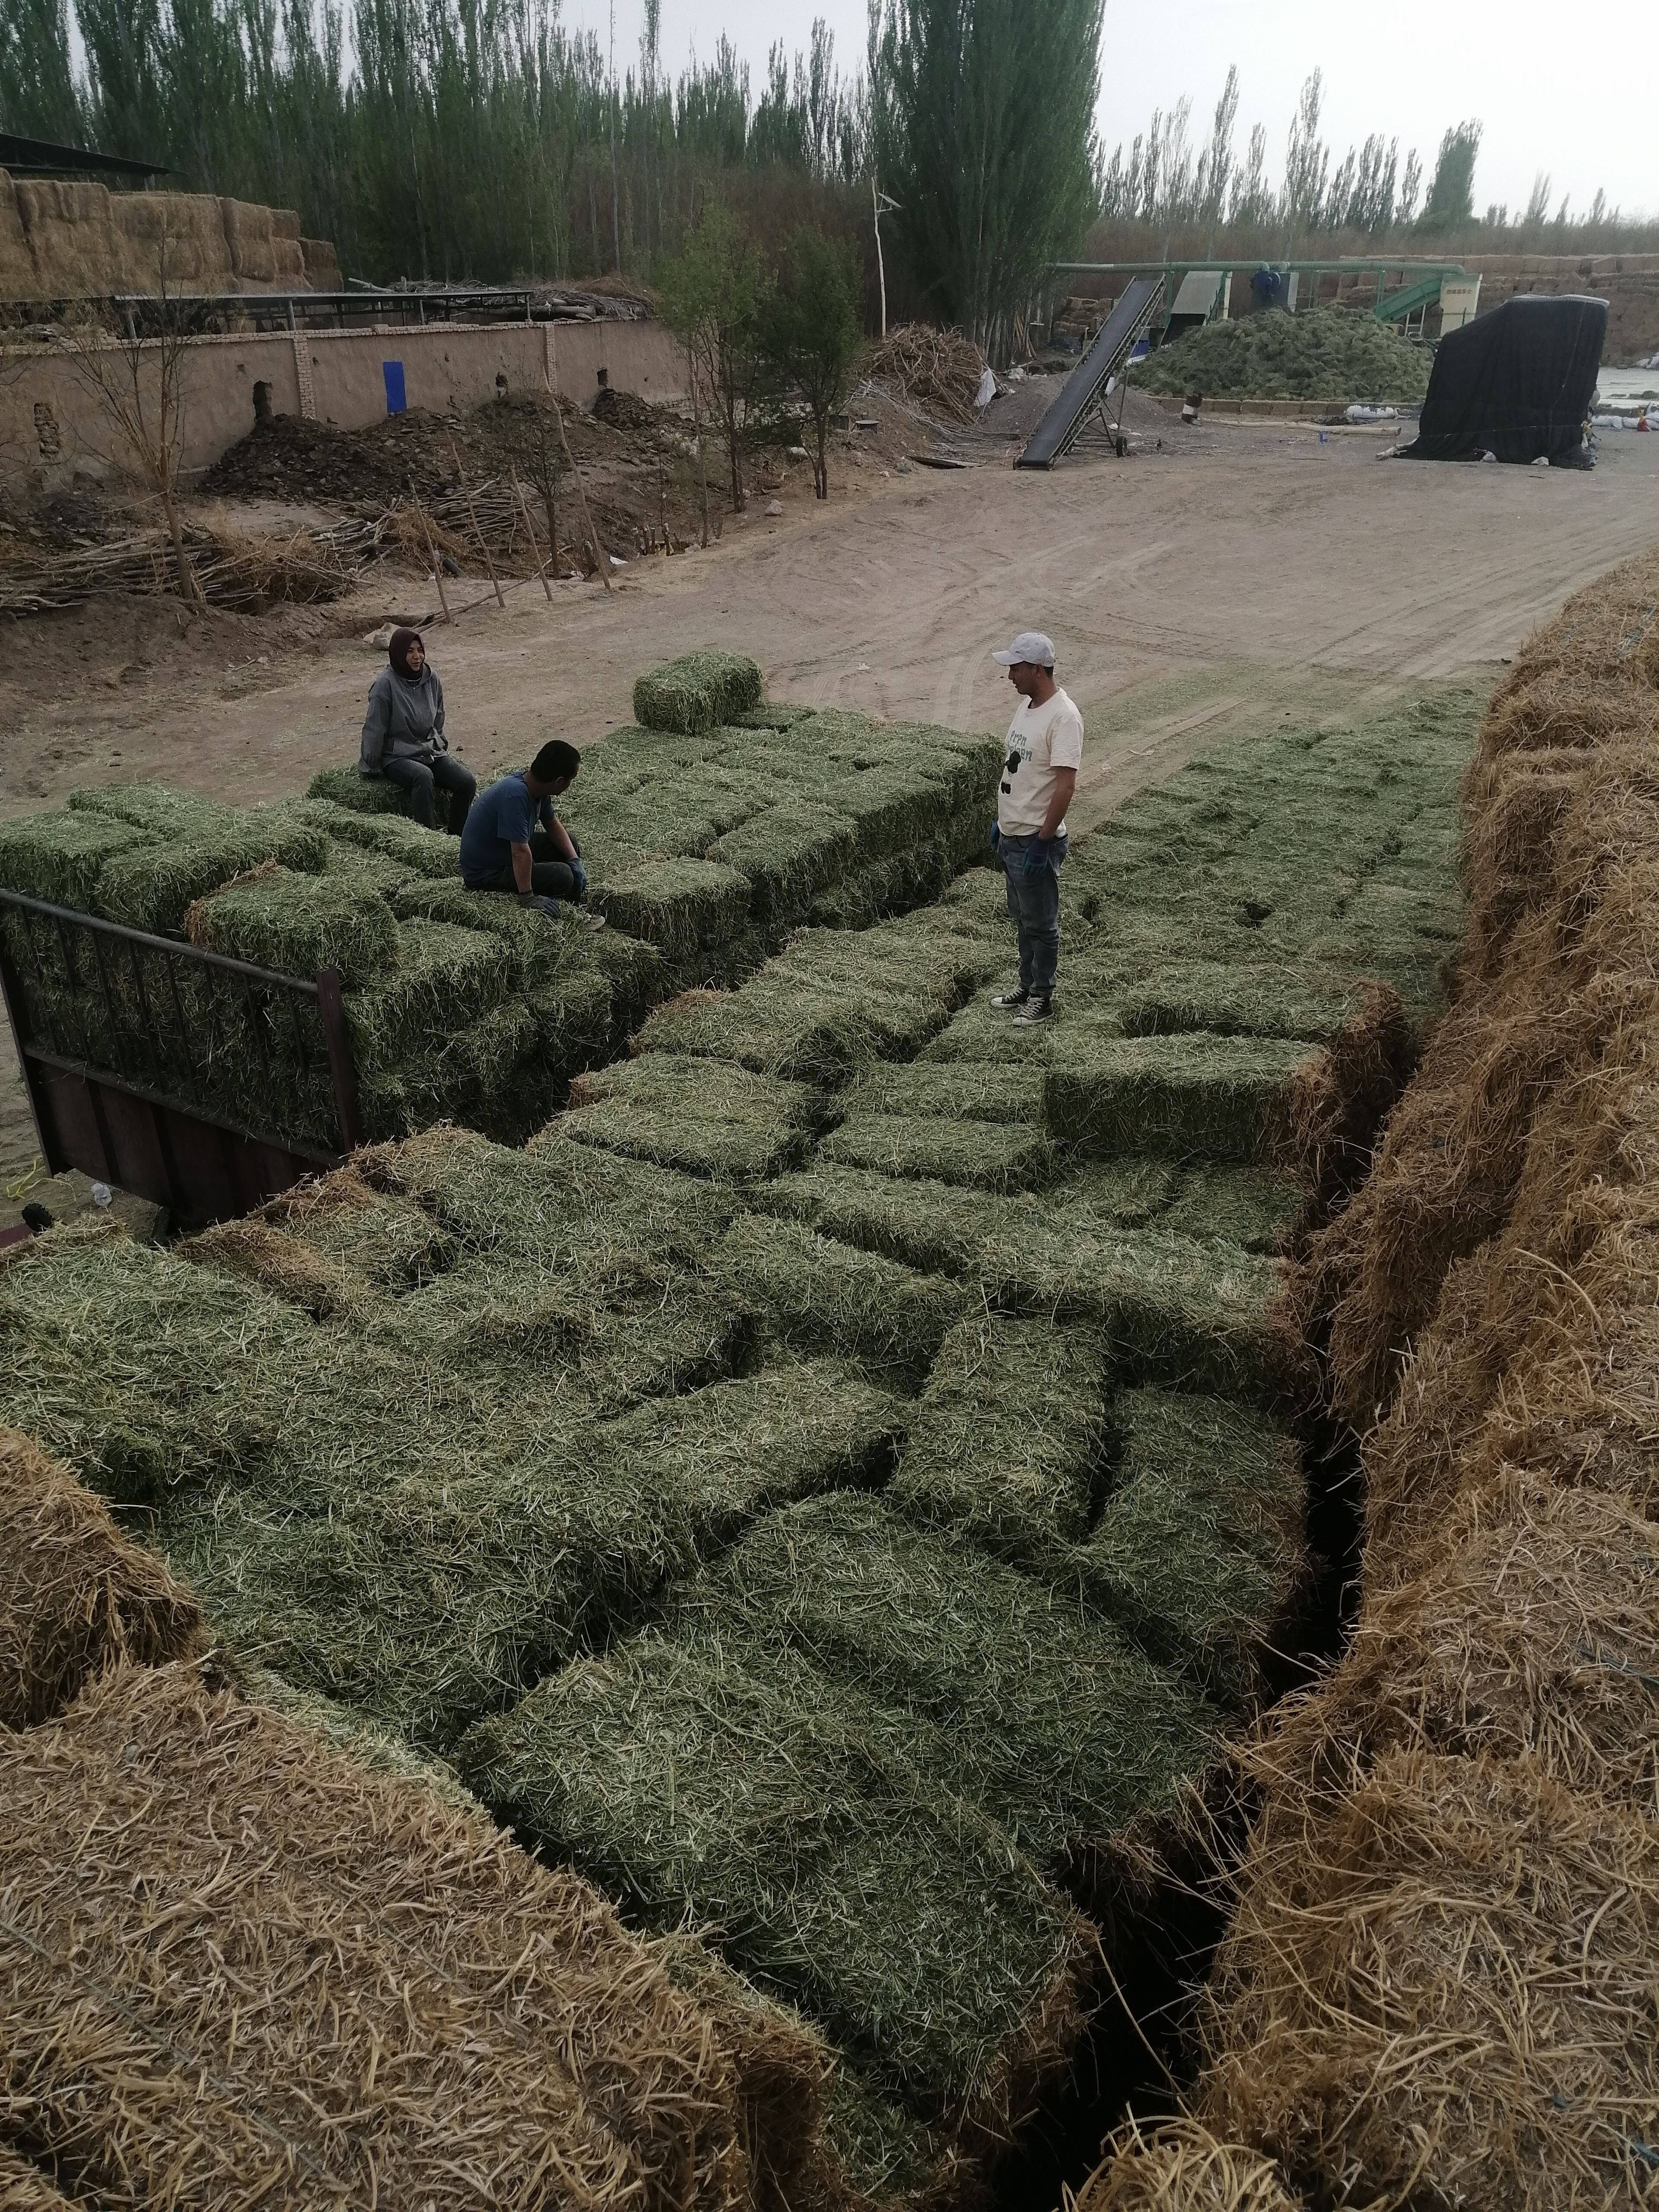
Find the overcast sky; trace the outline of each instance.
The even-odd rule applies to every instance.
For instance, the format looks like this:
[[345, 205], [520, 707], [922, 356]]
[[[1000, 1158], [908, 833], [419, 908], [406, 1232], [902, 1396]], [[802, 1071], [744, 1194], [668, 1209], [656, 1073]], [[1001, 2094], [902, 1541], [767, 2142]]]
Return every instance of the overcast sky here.
[[[1239, 64], [1241, 94], [1237, 143], [1242, 154], [1255, 121], [1267, 126], [1270, 175], [1281, 173], [1286, 133], [1300, 83], [1316, 66], [1325, 73], [1325, 134], [1336, 157], [1375, 130], [1421, 149], [1427, 172], [1448, 125], [1473, 115], [1486, 126], [1475, 179], [1476, 204], [1526, 203], [1538, 169], [1551, 174], [1555, 204], [1568, 192], [1575, 212], [1586, 211], [1598, 186], [1627, 214], [1659, 215], [1659, 138], [1652, 97], [1659, 62], [1643, 15], [1577, 18], [1531, 0], [1399, 0], [1388, 10], [1346, 10], [1317, 0], [1192, 0], [1176, 7], [1147, 0], [1107, 0], [1099, 128], [1107, 149], [1144, 130], [1152, 110], [1193, 95], [1194, 141], [1200, 143], [1230, 61]], [[706, 57], [724, 29], [757, 75], [772, 40], [804, 46], [814, 15], [823, 15], [836, 35], [837, 62], [854, 69], [865, 54], [866, 9], [861, 0], [662, 0], [663, 56], [678, 70], [696, 45]], [[639, 0], [616, 0], [617, 70], [635, 62], [642, 11]], [[564, 0], [564, 22], [609, 37], [609, 0]]]

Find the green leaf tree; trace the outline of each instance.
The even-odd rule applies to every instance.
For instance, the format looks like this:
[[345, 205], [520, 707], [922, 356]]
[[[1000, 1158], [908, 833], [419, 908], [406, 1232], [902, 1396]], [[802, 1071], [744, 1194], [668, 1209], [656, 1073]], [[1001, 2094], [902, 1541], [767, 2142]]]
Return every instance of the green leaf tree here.
[[871, 19], [871, 134], [879, 185], [898, 204], [894, 221], [914, 273], [939, 312], [989, 351], [1046, 279], [1053, 263], [1079, 244], [1097, 210], [1095, 121], [1103, 0], [877, 0]]
[[734, 210], [720, 200], [710, 200], [679, 254], [663, 264], [659, 273], [659, 314], [686, 349], [690, 372], [720, 427], [726, 448], [732, 512], [741, 513], [746, 503], [743, 467], [744, 440], [761, 371], [760, 336], [770, 286], [759, 252]]
[[1474, 176], [1483, 128], [1478, 120], [1469, 119], [1449, 129], [1444, 133], [1422, 213], [1415, 227], [1422, 233], [1453, 230], [1471, 220], [1474, 206]]
[[783, 250], [776, 287], [766, 305], [762, 319], [763, 345], [777, 395], [799, 401], [811, 421], [814, 436], [813, 464], [815, 496], [828, 497], [827, 452], [830, 420], [845, 404], [864, 343], [859, 306], [860, 273], [848, 251], [809, 225], [793, 232]]

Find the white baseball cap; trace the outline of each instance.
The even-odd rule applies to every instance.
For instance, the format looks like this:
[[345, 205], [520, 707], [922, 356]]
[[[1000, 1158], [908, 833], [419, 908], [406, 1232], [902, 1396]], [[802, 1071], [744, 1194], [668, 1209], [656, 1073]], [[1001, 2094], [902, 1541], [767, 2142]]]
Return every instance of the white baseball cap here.
[[1052, 670], [1055, 661], [1055, 653], [1052, 640], [1043, 633], [1030, 631], [1018, 634], [1006, 649], [994, 651], [991, 657], [995, 663], [1005, 667], [1011, 667], [1020, 663], [1029, 663]]

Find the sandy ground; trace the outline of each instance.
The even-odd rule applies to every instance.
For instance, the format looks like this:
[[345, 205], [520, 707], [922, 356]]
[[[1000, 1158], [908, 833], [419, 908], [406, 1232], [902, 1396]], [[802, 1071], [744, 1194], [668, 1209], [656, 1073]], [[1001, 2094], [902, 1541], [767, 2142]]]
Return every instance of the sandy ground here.
[[[717, 548], [622, 568], [609, 596], [597, 583], [512, 586], [504, 613], [487, 594], [428, 638], [447, 690], [452, 740], [482, 779], [555, 735], [588, 744], [629, 719], [632, 678], [657, 659], [712, 641], [753, 653], [776, 696], [975, 728], [1001, 726], [1012, 702], [989, 652], [1019, 627], [1042, 626], [1056, 639], [1060, 678], [1084, 708], [1089, 742], [1074, 826], [1096, 821], [1138, 785], [1172, 770], [1195, 748], [1297, 718], [1352, 711], [1418, 680], [1495, 673], [1529, 630], [1592, 575], [1659, 537], [1659, 439], [1608, 439], [1593, 473], [1379, 461], [1377, 436], [1291, 426], [1218, 425], [1164, 451], [1071, 461], [1052, 473], [1013, 471], [988, 438], [976, 466], [887, 475], [842, 468], [823, 506], [792, 477], [781, 517], [730, 520]], [[364, 695], [384, 658], [362, 635], [421, 589], [385, 585], [347, 610], [290, 618], [214, 618], [187, 630], [154, 601], [13, 626], [7, 640], [12, 710], [0, 735], [0, 813], [32, 811], [98, 777], [156, 776], [237, 800], [298, 792], [320, 764], [354, 759]], [[29, 1158], [33, 1139], [12, 1068], [0, 1069], [0, 1166]]]

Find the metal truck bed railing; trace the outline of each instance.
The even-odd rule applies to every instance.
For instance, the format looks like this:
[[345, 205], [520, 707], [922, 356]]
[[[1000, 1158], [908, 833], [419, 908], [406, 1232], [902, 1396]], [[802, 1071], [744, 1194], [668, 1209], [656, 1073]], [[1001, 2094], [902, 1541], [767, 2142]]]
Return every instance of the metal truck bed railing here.
[[1161, 275], [1139, 277], [1130, 283], [1096, 337], [1082, 362], [1073, 372], [1014, 465], [1022, 468], [1050, 468], [1073, 447], [1092, 410], [1103, 404], [1108, 380], [1121, 371], [1135, 343], [1145, 332], [1164, 295], [1164, 280]]
[[306, 1176], [337, 1163], [361, 1138], [356, 1079], [338, 970], [325, 967], [312, 979], [288, 975], [0, 889], [0, 982], [45, 1161], [53, 1173], [73, 1168], [167, 1206], [184, 1226], [240, 1215]]

